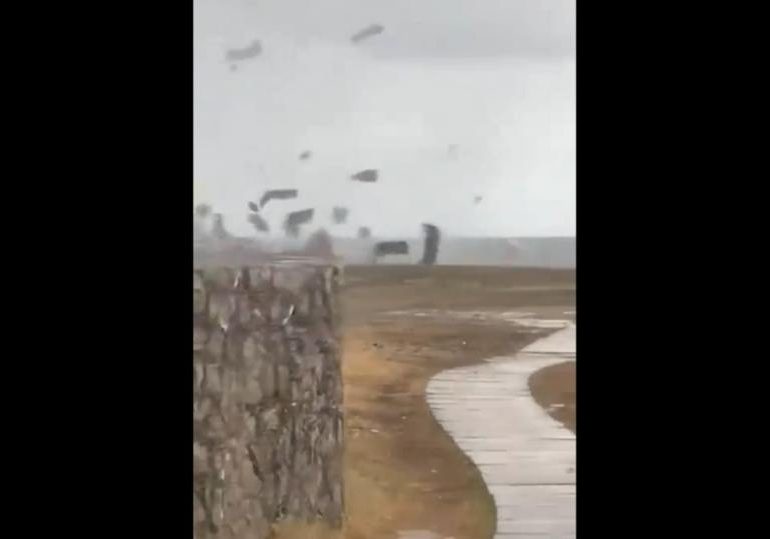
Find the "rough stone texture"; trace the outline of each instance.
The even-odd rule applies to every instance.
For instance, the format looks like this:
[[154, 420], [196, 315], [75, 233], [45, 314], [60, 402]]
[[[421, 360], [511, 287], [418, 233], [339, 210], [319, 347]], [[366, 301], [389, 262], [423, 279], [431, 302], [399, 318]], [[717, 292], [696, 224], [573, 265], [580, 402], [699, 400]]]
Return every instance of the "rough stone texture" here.
[[339, 527], [343, 512], [342, 454], [343, 444], [342, 388], [337, 329], [337, 290], [340, 278], [340, 269], [303, 260], [271, 261], [238, 269], [201, 264], [193, 271], [194, 463], [194, 538], [260, 539], [268, 536], [271, 523], [284, 518], [312, 520], [321, 518]]

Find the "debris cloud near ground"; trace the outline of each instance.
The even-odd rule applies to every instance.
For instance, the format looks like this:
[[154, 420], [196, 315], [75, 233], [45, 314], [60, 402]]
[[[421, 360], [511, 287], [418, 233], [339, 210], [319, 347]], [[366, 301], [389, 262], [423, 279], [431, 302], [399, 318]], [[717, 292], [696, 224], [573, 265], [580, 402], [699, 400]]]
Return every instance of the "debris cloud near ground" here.
[[330, 259], [334, 257], [333, 240], [327, 231], [322, 228], [313, 233], [308, 239], [303, 248], [302, 254], [319, 258]]

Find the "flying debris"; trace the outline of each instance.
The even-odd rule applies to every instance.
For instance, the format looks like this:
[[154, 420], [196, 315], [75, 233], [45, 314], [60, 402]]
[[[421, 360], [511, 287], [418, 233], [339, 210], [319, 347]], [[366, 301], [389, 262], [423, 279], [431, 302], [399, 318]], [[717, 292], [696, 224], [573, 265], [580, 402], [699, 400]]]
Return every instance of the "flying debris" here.
[[296, 198], [298, 195], [298, 189], [280, 189], [278, 190], [269, 190], [264, 193], [260, 200], [260, 207], [263, 209], [267, 202], [274, 199], [279, 200], [284, 200]]
[[194, 242], [203, 241], [210, 237], [210, 226], [209, 218], [212, 213], [212, 207], [207, 204], [199, 204], [194, 208], [193, 225], [193, 236]]
[[211, 233], [213, 237], [219, 240], [223, 240], [227, 239], [231, 237], [224, 225], [224, 220], [223, 215], [218, 213], [214, 215], [213, 225]]
[[434, 225], [426, 223], [422, 225], [425, 235], [424, 250], [422, 259], [420, 264], [425, 265], [434, 265], [437, 259], [440, 237], [440, 230]]
[[229, 62], [236, 62], [248, 60], [259, 56], [262, 52], [262, 46], [260, 40], [254, 40], [250, 45], [242, 49], [229, 49], [226, 53], [226, 60]]
[[248, 204], [249, 209], [254, 212], [258, 212], [259, 210], [259, 205], [253, 202], [249, 201]]
[[269, 226], [266, 220], [257, 213], [252, 213], [248, 215], [248, 220], [259, 232], [269, 232]]
[[299, 159], [305, 161], [303, 160], [307, 160], [311, 157], [312, 153], [313, 152], [308, 151], [304, 151], [299, 155]]
[[365, 182], [376, 182], [378, 179], [378, 169], [365, 169], [351, 176], [351, 179], [358, 181]]
[[348, 208], [342, 207], [334, 207], [332, 213], [332, 219], [335, 224], [341, 224], [346, 223], [349, 212]]
[[474, 204], [477, 204], [481, 202], [483, 198], [482, 196], [475, 196], [474, 199]]
[[404, 255], [409, 253], [409, 247], [407, 241], [387, 241], [385, 242], [379, 242], [374, 245], [373, 253], [375, 262], [381, 257], [387, 255]]
[[363, 226], [358, 229], [357, 236], [360, 239], [367, 239], [371, 237], [371, 231], [369, 227], [367, 227]]
[[194, 212], [195, 216], [204, 219], [211, 215], [212, 209], [211, 205], [205, 204], [199, 204], [195, 207]]
[[303, 248], [303, 254], [304, 254], [316, 257], [329, 258], [334, 258], [333, 243], [332, 238], [326, 230], [320, 229], [312, 234], [308, 239]]
[[458, 156], [458, 145], [454, 144], [448, 146], [447, 154], [450, 159], [456, 159]]
[[307, 209], [289, 213], [285, 219], [283, 227], [287, 235], [291, 237], [295, 237], [299, 235], [299, 227], [304, 224], [308, 223], [313, 219], [314, 213], [314, 209]]
[[377, 24], [373, 24], [355, 33], [351, 38], [352, 43], [358, 43], [366, 39], [382, 33], [385, 28], [381, 25]]

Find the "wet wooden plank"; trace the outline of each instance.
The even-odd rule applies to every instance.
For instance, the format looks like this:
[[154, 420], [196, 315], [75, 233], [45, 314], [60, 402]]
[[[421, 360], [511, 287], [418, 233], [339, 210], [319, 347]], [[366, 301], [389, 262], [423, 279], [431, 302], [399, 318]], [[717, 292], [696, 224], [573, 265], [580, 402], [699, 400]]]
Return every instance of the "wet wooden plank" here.
[[498, 519], [497, 539], [509, 537], [575, 537], [575, 493], [576, 461], [575, 436], [552, 418], [536, 403], [529, 392], [528, 381], [530, 375], [541, 368], [575, 358], [575, 325], [571, 324], [563, 329], [532, 344], [513, 357], [496, 357], [485, 365], [453, 369], [439, 374], [429, 382], [426, 393], [432, 413], [463, 450], [479, 468], [497, 505]]

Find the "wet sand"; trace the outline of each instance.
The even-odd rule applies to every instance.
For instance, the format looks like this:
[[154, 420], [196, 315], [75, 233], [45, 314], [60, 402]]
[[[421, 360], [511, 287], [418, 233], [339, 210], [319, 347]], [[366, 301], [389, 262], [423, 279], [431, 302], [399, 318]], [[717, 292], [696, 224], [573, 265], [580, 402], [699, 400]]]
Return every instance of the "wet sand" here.
[[529, 386], [533, 396], [540, 406], [546, 410], [549, 415], [561, 423], [573, 433], [576, 433], [576, 363], [570, 361], [546, 367], [534, 373], [529, 380]]

